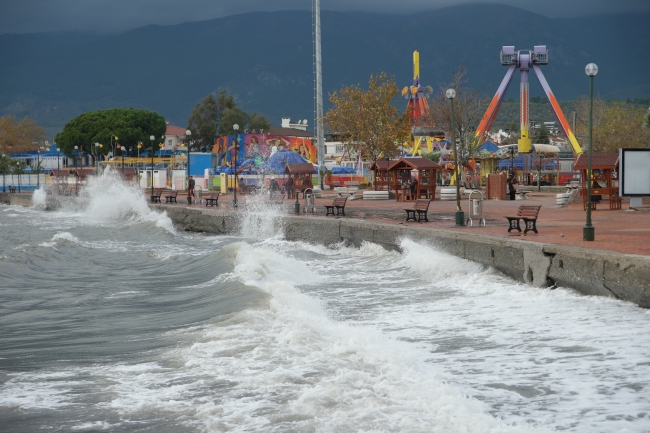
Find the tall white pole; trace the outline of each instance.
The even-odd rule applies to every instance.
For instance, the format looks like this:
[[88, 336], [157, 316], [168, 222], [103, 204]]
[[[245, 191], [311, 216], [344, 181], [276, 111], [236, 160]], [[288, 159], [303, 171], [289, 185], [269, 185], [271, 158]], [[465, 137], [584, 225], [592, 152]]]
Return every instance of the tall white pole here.
[[320, 0], [313, 0], [314, 30], [315, 75], [315, 82], [316, 116], [315, 122], [317, 142], [317, 156], [319, 167], [324, 164], [324, 153], [325, 155], [324, 140], [323, 113], [322, 80], [321, 38], [320, 11]]

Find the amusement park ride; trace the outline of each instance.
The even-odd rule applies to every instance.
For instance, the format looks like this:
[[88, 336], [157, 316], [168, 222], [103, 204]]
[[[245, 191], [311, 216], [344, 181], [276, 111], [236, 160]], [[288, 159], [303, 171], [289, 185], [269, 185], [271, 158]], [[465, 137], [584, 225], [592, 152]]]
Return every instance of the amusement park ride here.
[[488, 107], [477, 129], [476, 134], [480, 142], [484, 141], [496, 117], [509, 85], [517, 68], [521, 71], [520, 94], [520, 124], [521, 136], [518, 142], [518, 153], [531, 153], [531, 140], [529, 134], [529, 72], [532, 68], [544, 90], [560, 126], [570, 144], [574, 154], [582, 154], [582, 150], [541, 70], [539, 66], [548, 64], [548, 51], [545, 45], [535, 46], [532, 50], [521, 50], [515, 51], [515, 46], [503, 46], [500, 56], [501, 64], [509, 67], [496, 93]]
[[444, 139], [444, 132], [437, 128], [430, 113], [429, 107], [426, 98], [433, 93], [433, 89], [429, 86], [424, 87], [420, 85], [419, 51], [413, 51], [413, 84], [403, 88], [402, 95], [408, 100], [406, 112], [411, 115], [412, 133], [414, 137], [414, 144], [412, 150], [413, 155], [421, 153], [421, 143], [425, 141], [430, 153], [433, 149], [433, 142]]

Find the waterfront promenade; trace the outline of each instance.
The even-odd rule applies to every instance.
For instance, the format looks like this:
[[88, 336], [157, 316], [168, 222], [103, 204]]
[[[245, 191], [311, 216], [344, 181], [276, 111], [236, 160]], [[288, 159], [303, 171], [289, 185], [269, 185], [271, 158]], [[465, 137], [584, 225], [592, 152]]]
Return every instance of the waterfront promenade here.
[[[484, 201], [484, 216], [487, 223], [485, 227], [455, 227], [454, 213], [456, 209], [456, 202], [436, 199], [430, 204], [428, 216], [430, 222], [406, 222], [406, 208], [413, 207], [412, 203], [397, 202], [393, 200], [348, 200], [345, 209], [346, 216], [337, 218], [358, 219], [417, 227], [428, 227], [445, 230], [472, 233], [535, 242], [572, 246], [650, 256], [650, 199], [644, 199], [643, 205], [649, 207], [637, 211], [629, 210], [629, 202], [625, 199], [621, 210], [610, 210], [606, 204], [600, 205], [598, 209], [592, 212], [592, 223], [595, 228], [595, 242], [582, 241], [582, 230], [585, 223], [585, 212], [580, 198], [576, 198], [576, 203], [563, 207], [556, 206], [556, 193], [535, 191], [528, 194], [529, 199], [512, 201], [488, 200]], [[541, 205], [537, 226], [539, 233], [530, 232], [524, 235], [514, 231], [507, 233], [508, 224], [504, 216], [515, 215], [520, 205]], [[300, 217], [315, 218], [326, 218], [324, 205], [330, 204], [335, 195], [326, 195], [315, 200], [316, 212], [301, 213]], [[220, 209], [234, 210], [232, 206], [232, 195], [226, 195], [219, 199]], [[285, 199], [283, 209], [289, 216], [294, 215], [294, 200]], [[238, 196], [240, 205], [236, 212], [246, 212], [246, 196]], [[469, 204], [466, 197], [460, 203], [467, 217], [469, 211]], [[187, 206], [185, 197], [179, 196], [179, 204], [170, 206]], [[206, 208], [204, 204], [192, 204], [192, 208], [201, 207]], [[302, 209], [305, 200], [301, 197], [299, 201]]]
[[[629, 200], [623, 199], [622, 210], [609, 210], [606, 205], [600, 205], [598, 210], [592, 211], [592, 222], [595, 228], [595, 242], [582, 241], [582, 230], [585, 223], [585, 212], [579, 196], [574, 204], [563, 207], [556, 206], [556, 192], [534, 192], [528, 193], [528, 199], [512, 201], [484, 200], [484, 216], [487, 223], [485, 227], [455, 227], [454, 214], [457, 202], [436, 199], [431, 203], [428, 214], [429, 222], [406, 222], [405, 208], [413, 207], [412, 203], [397, 202], [393, 200], [348, 200], [345, 208], [346, 216], [337, 218], [355, 219], [415, 227], [428, 227], [436, 229], [485, 235], [534, 242], [579, 247], [630, 254], [650, 256], [650, 198], [644, 198], [643, 209], [635, 211], [629, 209]], [[537, 226], [539, 233], [530, 232], [525, 235], [515, 232], [507, 232], [508, 224], [505, 215], [514, 215], [520, 205], [541, 205]], [[325, 205], [330, 203], [336, 195], [329, 191], [325, 191], [323, 198], [315, 198], [316, 213], [301, 213], [305, 200], [300, 198], [301, 211], [300, 218], [325, 218]], [[248, 196], [238, 195], [240, 207], [232, 208], [233, 195], [222, 195], [219, 200], [220, 206], [212, 209], [225, 209], [231, 212], [246, 212]], [[31, 193], [12, 194], [0, 192], [0, 203], [29, 206], [31, 202]], [[177, 204], [161, 205], [174, 207], [207, 208], [203, 203], [187, 205], [187, 195], [180, 191]], [[289, 217], [294, 216], [294, 200], [285, 199], [281, 210]], [[467, 198], [460, 201], [465, 214], [469, 214], [469, 204]]]

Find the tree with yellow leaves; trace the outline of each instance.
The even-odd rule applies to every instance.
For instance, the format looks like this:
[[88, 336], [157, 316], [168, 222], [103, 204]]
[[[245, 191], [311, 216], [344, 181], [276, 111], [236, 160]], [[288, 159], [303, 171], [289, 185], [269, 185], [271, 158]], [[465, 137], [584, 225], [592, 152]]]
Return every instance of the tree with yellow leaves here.
[[32, 119], [25, 117], [19, 121], [12, 115], [0, 117], [0, 152], [7, 154], [35, 150], [39, 148], [39, 142], [45, 139], [45, 132], [43, 127], [39, 125]]
[[350, 150], [374, 161], [381, 155], [391, 156], [396, 154], [399, 146], [410, 138], [410, 118], [397, 108], [393, 103], [399, 92], [393, 77], [389, 77], [383, 72], [378, 75], [371, 75], [367, 91], [357, 85], [349, 86], [343, 86], [340, 90], [329, 95], [329, 99], [333, 106], [324, 117], [329, 131], [342, 137], [347, 141], [347, 145]]
[[[645, 108], [618, 101], [608, 101], [595, 97], [593, 105], [593, 152], [598, 153], [615, 153], [620, 148], [643, 148], [650, 147], [650, 129], [645, 125], [647, 113]], [[576, 126], [577, 135], [584, 151], [588, 142], [588, 127], [587, 123], [589, 106], [589, 100], [584, 98], [578, 101], [577, 113], [580, 120]]]

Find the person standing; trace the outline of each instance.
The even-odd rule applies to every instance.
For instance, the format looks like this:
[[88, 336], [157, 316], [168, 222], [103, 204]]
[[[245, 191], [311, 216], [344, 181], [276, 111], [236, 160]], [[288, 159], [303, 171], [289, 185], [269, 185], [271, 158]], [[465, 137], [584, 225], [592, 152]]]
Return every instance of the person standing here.
[[275, 195], [275, 194], [279, 189], [279, 185], [275, 177], [272, 177], [269, 186], [270, 194], [270, 198], [273, 199]]
[[509, 199], [511, 200], [515, 200], [515, 196], [518, 184], [518, 183], [517, 179], [513, 176], [515, 175], [511, 173], [508, 177], [507, 183], [508, 185], [509, 195]]
[[287, 180], [285, 184], [286, 186], [287, 196], [289, 199], [293, 198], [294, 182], [292, 177], [290, 176]]
[[195, 181], [192, 176], [190, 176], [189, 181], [189, 194], [191, 197], [195, 197], [194, 196]]

